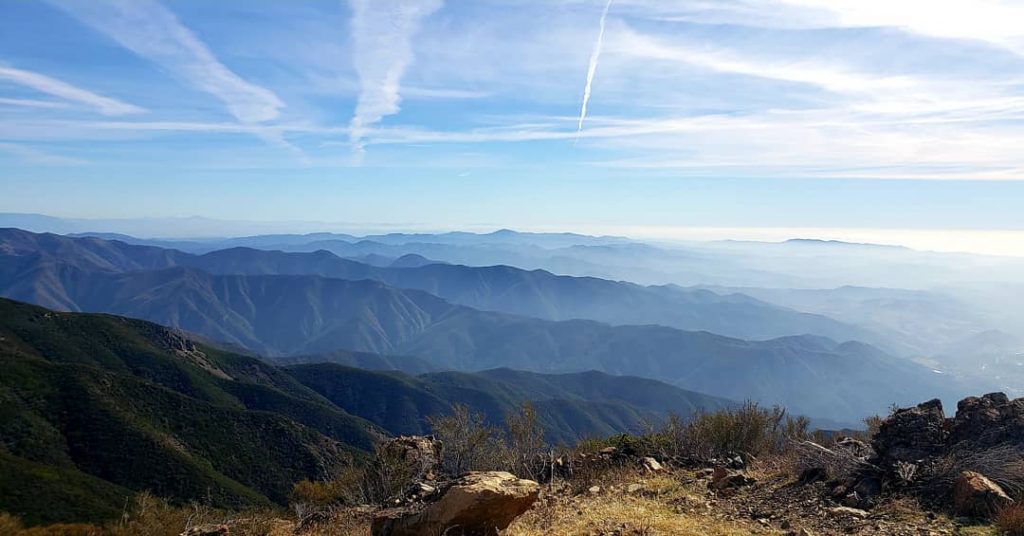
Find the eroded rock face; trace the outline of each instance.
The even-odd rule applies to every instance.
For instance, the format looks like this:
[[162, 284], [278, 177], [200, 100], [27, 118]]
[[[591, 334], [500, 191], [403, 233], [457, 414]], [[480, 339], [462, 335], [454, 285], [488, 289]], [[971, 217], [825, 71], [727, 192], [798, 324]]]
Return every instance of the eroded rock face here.
[[982, 518], [990, 518], [1003, 508], [1010, 505], [1014, 502], [1003, 490], [1000, 486], [983, 475], [972, 471], [965, 471], [960, 474], [954, 489], [954, 508], [958, 515]]
[[890, 466], [898, 462], [914, 463], [926, 458], [940, 454], [945, 446], [948, 434], [945, 427], [945, 418], [941, 401], [936, 399], [911, 408], [899, 409], [881, 424], [879, 431], [874, 437], [872, 443], [879, 458]]
[[979, 397], [970, 397], [959, 401], [956, 414], [951, 421], [950, 428], [949, 442], [953, 444], [963, 442], [968, 444], [973, 448], [989, 448], [1002, 444], [1024, 444], [1024, 398], [1010, 400], [1004, 393], [992, 393]]
[[453, 482], [438, 500], [415, 512], [393, 512], [375, 518], [372, 525], [372, 535], [377, 536], [415, 536], [431, 534], [446, 534], [450, 536], [491, 536], [504, 529], [517, 517], [526, 511], [537, 500], [540, 487], [536, 482], [517, 478], [508, 472], [470, 472]]

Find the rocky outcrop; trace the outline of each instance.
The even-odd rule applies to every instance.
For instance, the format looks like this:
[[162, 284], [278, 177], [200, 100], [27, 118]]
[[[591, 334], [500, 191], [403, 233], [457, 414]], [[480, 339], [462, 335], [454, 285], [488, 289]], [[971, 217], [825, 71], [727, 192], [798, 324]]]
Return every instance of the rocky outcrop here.
[[959, 401], [955, 415], [947, 420], [937, 399], [911, 408], [897, 410], [883, 422], [873, 440], [876, 456], [872, 461], [883, 471], [883, 480], [900, 485], [912, 485], [923, 496], [936, 501], [952, 501], [954, 510], [962, 516], [989, 517], [1013, 500], [990, 477], [1004, 475], [1024, 456], [1024, 399], [1010, 400], [1004, 393], [992, 393], [979, 397], [970, 397]]
[[1010, 400], [1004, 393], [991, 393], [980, 397], [969, 397], [960, 401], [955, 415], [949, 419], [945, 418], [940, 400], [929, 401], [912, 408], [900, 409], [883, 422], [873, 441], [878, 460], [894, 467], [897, 462], [913, 463], [949, 452], [953, 448], [974, 450], [978, 451], [1004, 445], [1024, 445], [1024, 398]]
[[1002, 509], [1010, 505], [1014, 502], [1003, 490], [999, 485], [979, 473], [970, 471], [963, 471], [956, 482], [953, 495], [955, 512], [959, 515], [982, 518], [992, 517]]
[[949, 442], [953, 444], [962, 443], [974, 449], [982, 449], [1004, 444], [1015, 444], [1024, 445], [1024, 398], [1010, 400], [1004, 393], [993, 393], [978, 397], [970, 397], [959, 401], [956, 414], [949, 423]]
[[915, 463], [921, 460], [940, 454], [944, 449], [948, 435], [945, 425], [945, 417], [941, 401], [936, 399], [911, 407], [897, 410], [882, 423], [872, 442], [875, 451], [878, 457], [890, 466], [894, 466], [898, 462]]
[[508, 472], [471, 472], [450, 483], [439, 499], [415, 511], [392, 511], [373, 519], [372, 532], [373, 536], [415, 536], [429, 534], [446, 534], [452, 536], [491, 536], [504, 529], [517, 517], [526, 511], [538, 498], [539, 486], [536, 482], [517, 478]]

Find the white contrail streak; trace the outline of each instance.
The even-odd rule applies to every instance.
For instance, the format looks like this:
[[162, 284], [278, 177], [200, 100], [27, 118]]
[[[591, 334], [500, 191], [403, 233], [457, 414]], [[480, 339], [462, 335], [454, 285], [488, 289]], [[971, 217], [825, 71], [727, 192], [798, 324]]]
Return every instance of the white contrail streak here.
[[608, 0], [602, 13], [599, 24], [599, 33], [594, 48], [590, 57], [587, 75], [584, 90], [578, 126], [577, 137], [577, 142], [582, 131], [584, 121], [587, 113], [587, 107], [590, 99], [592, 83], [595, 75], [600, 55], [602, 49], [607, 16], [609, 12], [612, 0]]

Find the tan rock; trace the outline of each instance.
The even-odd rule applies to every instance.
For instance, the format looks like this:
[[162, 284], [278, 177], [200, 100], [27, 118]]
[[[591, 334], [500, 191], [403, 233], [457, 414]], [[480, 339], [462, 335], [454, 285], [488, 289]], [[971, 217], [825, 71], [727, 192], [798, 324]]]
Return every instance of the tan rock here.
[[642, 460], [642, 464], [645, 469], [651, 472], [662, 472], [664, 469], [663, 465], [654, 458], [652, 457], [644, 457]]
[[230, 534], [229, 528], [225, 525], [207, 524], [190, 528], [181, 533], [181, 536], [225, 536]]
[[747, 476], [740, 471], [724, 468], [726, 467], [715, 467], [712, 476], [709, 487], [716, 490], [723, 490], [729, 488], [736, 488], [741, 487], [755, 483], [756, 479]]
[[954, 507], [957, 515], [985, 518], [992, 517], [1001, 509], [1013, 503], [1013, 499], [1008, 496], [1000, 486], [980, 473], [969, 471], [963, 471], [960, 475], [954, 488]]
[[396, 512], [379, 516], [372, 521], [372, 536], [415, 536], [427, 534], [442, 534], [448, 531], [467, 536], [491, 536], [504, 529], [517, 517], [527, 510], [538, 499], [539, 485], [533, 481], [520, 479], [507, 472], [471, 472], [461, 477], [450, 486], [437, 501], [416, 512]]
[[843, 515], [860, 519], [866, 519], [870, 515], [866, 511], [854, 508], [843, 506], [830, 508], [829, 510], [832, 514], [839, 515]]

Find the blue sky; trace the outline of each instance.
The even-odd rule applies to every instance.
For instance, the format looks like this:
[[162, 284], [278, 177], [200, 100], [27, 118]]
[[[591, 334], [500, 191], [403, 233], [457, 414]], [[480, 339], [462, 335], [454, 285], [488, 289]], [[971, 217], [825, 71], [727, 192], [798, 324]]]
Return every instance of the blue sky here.
[[[692, 228], [828, 235], [865, 229], [910, 232], [1024, 230], [1024, 26], [1024, 4], [983, 0], [691, 0], [612, 0], [598, 40], [606, 1], [556, 0], [151, 1], [0, 1], [0, 210], [80, 217], [203, 216], [247, 220], [314, 220], [429, 229], [508, 227], [695, 236]], [[588, 71], [592, 73], [586, 118], [579, 124]], [[1020, 240], [1024, 235], [1005, 232], [999, 240]]]

